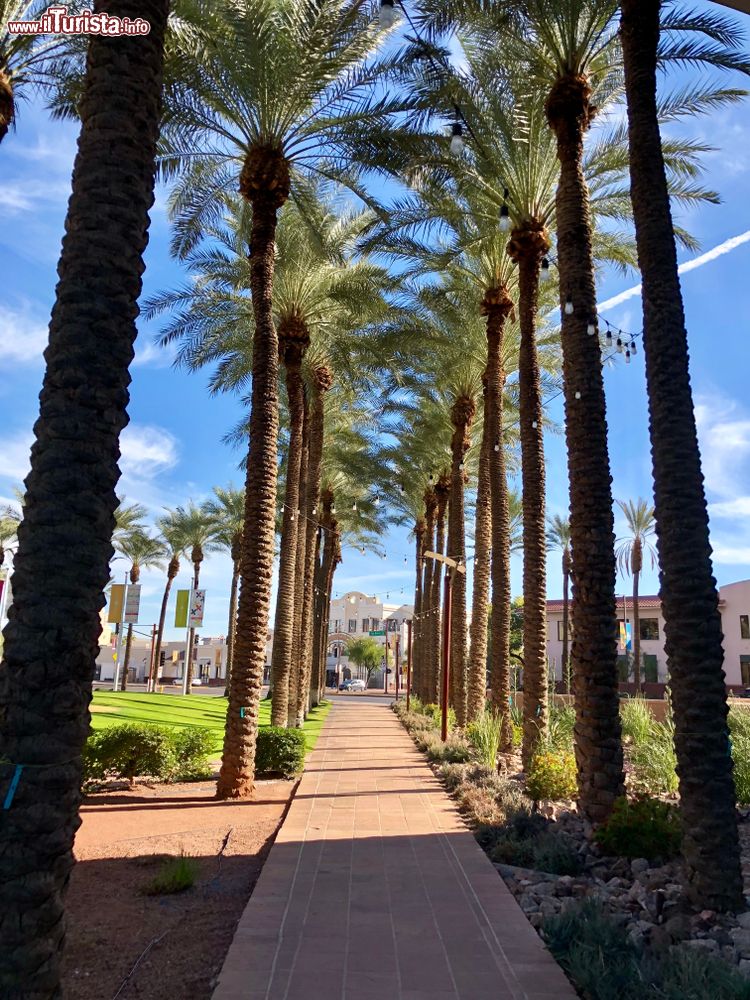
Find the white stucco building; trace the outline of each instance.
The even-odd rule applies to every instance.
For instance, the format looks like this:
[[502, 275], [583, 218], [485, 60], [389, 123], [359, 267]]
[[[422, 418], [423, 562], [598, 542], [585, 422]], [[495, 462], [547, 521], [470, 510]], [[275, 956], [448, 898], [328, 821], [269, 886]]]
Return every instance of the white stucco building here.
[[[355, 590], [331, 601], [329, 627], [327, 669], [338, 673], [342, 676], [350, 668], [345, 653], [346, 645], [353, 639], [371, 636], [385, 649], [386, 640], [393, 651], [395, 638], [400, 637], [400, 650], [406, 649], [406, 630], [405, 623], [413, 618], [414, 610], [413, 605], [390, 601], [388, 593], [384, 602], [378, 595], [372, 596]], [[382, 671], [373, 678], [374, 684], [382, 686]], [[358, 676], [356, 669], [352, 665], [351, 676]], [[393, 662], [389, 658], [389, 666], [393, 669]]]

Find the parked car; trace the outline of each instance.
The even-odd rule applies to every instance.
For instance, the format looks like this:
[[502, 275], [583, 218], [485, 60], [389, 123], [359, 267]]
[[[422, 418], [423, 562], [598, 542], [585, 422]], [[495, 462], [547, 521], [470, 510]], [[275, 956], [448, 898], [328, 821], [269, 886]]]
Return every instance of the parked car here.
[[366, 689], [366, 685], [364, 681], [360, 679], [354, 679], [349, 682], [349, 686], [348, 690], [353, 691], [363, 691]]
[[345, 679], [339, 686], [338, 691], [348, 691], [352, 683], [351, 679]]

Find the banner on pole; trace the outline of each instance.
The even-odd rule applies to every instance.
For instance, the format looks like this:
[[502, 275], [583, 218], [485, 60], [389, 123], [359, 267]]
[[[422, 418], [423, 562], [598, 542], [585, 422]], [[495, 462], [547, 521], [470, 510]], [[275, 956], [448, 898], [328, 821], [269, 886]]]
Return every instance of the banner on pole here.
[[189, 624], [191, 628], [196, 627], [201, 627], [203, 623], [205, 603], [205, 590], [196, 590], [193, 595], [190, 611], [190, 619]]
[[139, 616], [141, 588], [139, 584], [128, 586], [125, 602], [125, 607], [124, 622], [130, 624], [137, 624]]
[[119, 623], [122, 618], [123, 607], [125, 598], [125, 585], [121, 584], [113, 584], [110, 589], [110, 597], [107, 623]]
[[187, 628], [189, 600], [190, 600], [190, 590], [179, 590], [176, 597], [175, 624], [175, 628]]

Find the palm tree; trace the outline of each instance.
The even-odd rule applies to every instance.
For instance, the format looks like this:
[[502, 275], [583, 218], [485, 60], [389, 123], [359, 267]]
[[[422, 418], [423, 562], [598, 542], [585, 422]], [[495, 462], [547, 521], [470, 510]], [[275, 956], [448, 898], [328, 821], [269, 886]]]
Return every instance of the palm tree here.
[[146, 507], [139, 503], [128, 504], [127, 500], [124, 496], [118, 499], [118, 505], [115, 511], [115, 529], [113, 535], [113, 540], [122, 537], [135, 530], [144, 529], [144, 522], [148, 516], [148, 511]]
[[[131, 585], [138, 585], [142, 569], [156, 568], [161, 569], [163, 559], [167, 553], [166, 547], [160, 539], [151, 537], [140, 527], [136, 527], [116, 537], [114, 545], [117, 551], [130, 562], [129, 580]], [[124, 692], [127, 688], [127, 680], [132, 644], [133, 623], [129, 621], [128, 626], [125, 650], [122, 666], [121, 685], [120, 689]]]
[[636, 501], [617, 502], [625, 517], [629, 534], [626, 538], [618, 539], [616, 553], [619, 569], [624, 574], [633, 577], [633, 633], [634, 679], [636, 692], [641, 690], [640, 653], [639, 600], [639, 581], [643, 566], [644, 553], [649, 557], [652, 569], [656, 564], [657, 558], [656, 551], [650, 540], [655, 530], [654, 507], [641, 498]]
[[188, 544], [185, 534], [185, 527], [183, 518], [174, 510], [168, 510], [165, 514], [158, 518], [156, 522], [160, 537], [165, 549], [165, 554], [169, 556], [166, 573], [166, 580], [161, 603], [160, 613], [155, 642], [154, 657], [149, 685], [152, 691], [156, 689], [156, 682], [159, 675], [159, 668], [168, 603], [172, 585], [180, 570], [180, 560]]
[[225, 669], [226, 685], [225, 697], [228, 695], [233, 658], [241, 552], [245, 505], [244, 490], [234, 488], [231, 484], [225, 488], [214, 487], [215, 500], [208, 500], [204, 505], [204, 509], [216, 527], [215, 539], [219, 546], [229, 552], [232, 562], [232, 571], [227, 630], [227, 656]]
[[[217, 538], [219, 528], [206, 505], [197, 506], [191, 501], [186, 507], [178, 506], [172, 514], [172, 522], [184, 541], [184, 551], [190, 550], [190, 560], [193, 566], [192, 592], [194, 593], [200, 588], [200, 571], [206, 552], [216, 551], [221, 547]], [[184, 693], [190, 695], [192, 684], [192, 661], [194, 652], [195, 628], [190, 626], [185, 658]]]
[[246, 505], [236, 650], [243, 671], [234, 673], [218, 793], [223, 798], [242, 797], [252, 790], [254, 749], [270, 602], [276, 502], [278, 415], [278, 339], [272, 312], [277, 217], [290, 196], [301, 205], [307, 201], [309, 175], [345, 180], [354, 188], [373, 151], [387, 148], [382, 136], [390, 115], [402, 102], [378, 95], [373, 85], [382, 75], [382, 65], [373, 57], [385, 36], [373, 23], [365, 0], [263, 0], [251, 5], [234, 0], [196, 4], [205, 42], [181, 55], [181, 75], [166, 129], [164, 169], [183, 173], [172, 201], [177, 222], [176, 246], [185, 253], [196, 234], [223, 212], [223, 196], [238, 187], [252, 211], [250, 258], [252, 305], [255, 319]]
[[687, 31], [699, 37], [677, 45], [673, 56], [687, 66], [706, 64], [748, 72], [748, 61], [738, 47], [743, 37], [736, 23], [711, 11], [699, 14], [664, 6], [657, 0], [621, 0], [621, 29], [629, 125], [631, 191], [643, 290], [644, 334], [654, 481], [655, 514], [661, 575], [661, 598], [665, 616], [666, 646], [676, 724], [675, 738], [684, 829], [683, 850], [688, 863], [693, 894], [698, 905], [719, 909], [735, 909], [743, 905], [731, 755], [728, 751], [727, 706], [718, 597], [712, 570], [707, 513], [689, 373], [687, 336], [657, 105], [656, 65], [664, 55], [670, 33]]
[[559, 515], [550, 516], [548, 523], [547, 542], [549, 547], [561, 550], [562, 554], [563, 604], [563, 628], [561, 676], [566, 685], [566, 690], [570, 694], [571, 683], [569, 653], [569, 586], [572, 567], [570, 525], [569, 520]]
[[[80, 754], [88, 732], [88, 712], [100, 627], [100, 611], [112, 553], [119, 434], [127, 421], [128, 383], [154, 179], [155, 147], [160, 117], [163, 44], [168, 0], [144, 0], [136, 11], [151, 22], [150, 35], [133, 38], [91, 37], [84, 95], [80, 107], [82, 125], [68, 211], [42, 391], [15, 565], [13, 618], [5, 632], [0, 709], [3, 719], [0, 741], [1, 770], [25, 765], [13, 802], [3, 819], [3, 852], [15, 859], [0, 881], [3, 944], [0, 950], [0, 993], [53, 996], [60, 994], [60, 962], [65, 930], [62, 896], [69, 881], [80, 798]], [[135, 15], [132, 2], [114, 0], [106, 5], [110, 15]]]

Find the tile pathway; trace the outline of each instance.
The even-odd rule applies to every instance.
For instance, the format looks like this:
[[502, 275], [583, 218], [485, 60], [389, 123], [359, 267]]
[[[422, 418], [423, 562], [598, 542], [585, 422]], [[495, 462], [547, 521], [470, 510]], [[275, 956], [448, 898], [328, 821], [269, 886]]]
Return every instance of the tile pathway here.
[[212, 1000], [572, 1000], [576, 995], [469, 831], [451, 801], [386, 703], [338, 696], [239, 925]]

